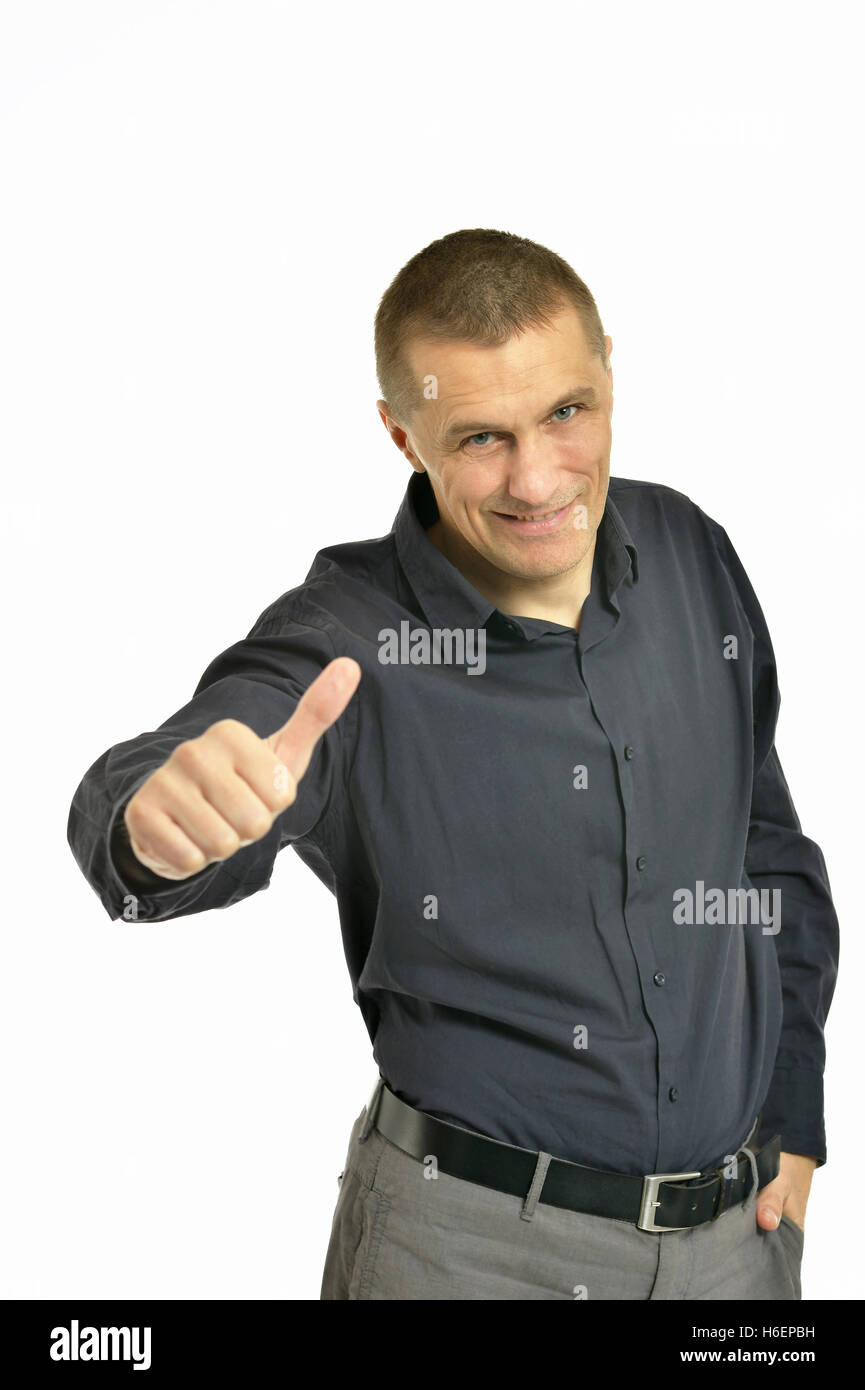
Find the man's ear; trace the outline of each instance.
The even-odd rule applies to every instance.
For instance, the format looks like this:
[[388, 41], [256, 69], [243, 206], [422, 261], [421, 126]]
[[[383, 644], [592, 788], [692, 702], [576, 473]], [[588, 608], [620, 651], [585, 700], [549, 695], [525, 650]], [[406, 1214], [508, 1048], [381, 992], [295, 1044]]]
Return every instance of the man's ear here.
[[378, 412], [390, 436], [399, 450], [409, 461], [415, 470], [421, 472], [426, 471], [422, 462], [414, 452], [407, 431], [392, 417], [387, 401], [379, 400], [376, 404]]
[[395, 424], [388, 405], [386, 401], [381, 399], [376, 402], [376, 409], [389, 434], [392, 433], [392, 425]]
[[405, 451], [407, 436], [405, 431], [394, 418], [386, 401], [378, 400], [376, 406], [380, 417], [388, 433], [401, 452]]

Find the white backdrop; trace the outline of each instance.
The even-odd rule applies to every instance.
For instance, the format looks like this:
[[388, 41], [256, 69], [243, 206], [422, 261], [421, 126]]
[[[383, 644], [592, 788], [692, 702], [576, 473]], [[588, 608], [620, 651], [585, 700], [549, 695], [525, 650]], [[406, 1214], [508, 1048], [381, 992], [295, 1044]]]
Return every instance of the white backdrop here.
[[371, 325], [379, 297], [402, 263], [431, 240], [459, 227], [495, 226], [558, 250], [591, 287], [614, 346], [613, 475], [668, 482], [725, 525], [750, 575], [773, 634], [783, 700], [777, 744], [804, 830], [823, 847], [842, 926], [842, 971], [827, 1030], [828, 1165], [814, 1176], [803, 1267], [804, 1298], [862, 1297], [862, 1278], [846, 1236], [861, 1199], [861, 1049], [853, 994], [862, 956], [858, 901], [861, 765], [858, 741], [861, 587], [861, 111], [854, 6], [770, 4], [437, 4], [312, 7], [258, 0], [6, 1], [0, 16], [0, 349], [5, 776], [2, 980], [3, 1227], [0, 1292], [5, 1298], [316, 1298], [349, 1130], [376, 1076], [369, 1040], [350, 991], [334, 899], [288, 848], [280, 855], [270, 889], [231, 909], [153, 925], [111, 922], [75, 864], [65, 839], [70, 798], [87, 767], [110, 745], [154, 727], [187, 702], [209, 660], [244, 635], [266, 605], [303, 579], [319, 547], [388, 532], [410, 474], [378, 420]]

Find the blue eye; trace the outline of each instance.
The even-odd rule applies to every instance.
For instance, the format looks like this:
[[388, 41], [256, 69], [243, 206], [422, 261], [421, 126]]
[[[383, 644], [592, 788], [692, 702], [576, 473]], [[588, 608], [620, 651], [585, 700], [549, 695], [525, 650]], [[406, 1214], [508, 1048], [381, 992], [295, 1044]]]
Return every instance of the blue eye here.
[[[482, 450], [489, 441], [496, 437], [493, 431], [483, 431], [475, 434], [462, 441], [460, 448], [465, 448], [469, 445]], [[587, 406], [580, 404], [571, 404], [557, 408], [550, 417], [564, 423], [575, 417], [563, 413], [585, 410]]]

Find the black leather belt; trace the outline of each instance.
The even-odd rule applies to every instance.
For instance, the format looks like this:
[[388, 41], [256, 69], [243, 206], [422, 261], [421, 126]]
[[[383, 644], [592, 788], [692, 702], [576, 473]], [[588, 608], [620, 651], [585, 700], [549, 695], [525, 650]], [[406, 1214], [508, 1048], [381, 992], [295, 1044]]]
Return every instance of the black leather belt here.
[[[717, 1219], [722, 1213], [743, 1200], [753, 1189], [753, 1171], [748, 1156], [736, 1156], [734, 1160], [704, 1172], [651, 1174], [642, 1177], [599, 1170], [551, 1157], [538, 1200], [545, 1204], [630, 1222], [647, 1232], [687, 1229]], [[367, 1107], [367, 1121], [399, 1148], [423, 1162], [434, 1155], [438, 1169], [450, 1175], [522, 1198], [528, 1196], [540, 1154], [456, 1126], [412, 1107], [398, 1097], [383, 1081], [378, 1081]], [[778, 1175], [781, 1137], [776, 1135], [759, 1149], [752, 1146], [760, 1188]]]

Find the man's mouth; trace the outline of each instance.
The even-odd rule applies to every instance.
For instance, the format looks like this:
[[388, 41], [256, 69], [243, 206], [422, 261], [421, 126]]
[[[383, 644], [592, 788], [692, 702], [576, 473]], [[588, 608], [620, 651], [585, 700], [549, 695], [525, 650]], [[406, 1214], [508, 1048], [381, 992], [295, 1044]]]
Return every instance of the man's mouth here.
[[554, 530], [563, 522], [572, 505], [569, 503], [560, 508], [550, 511], [528, 514], [518, 514], [496, 511], [491, 514], [519, 533], [538, 534]]

